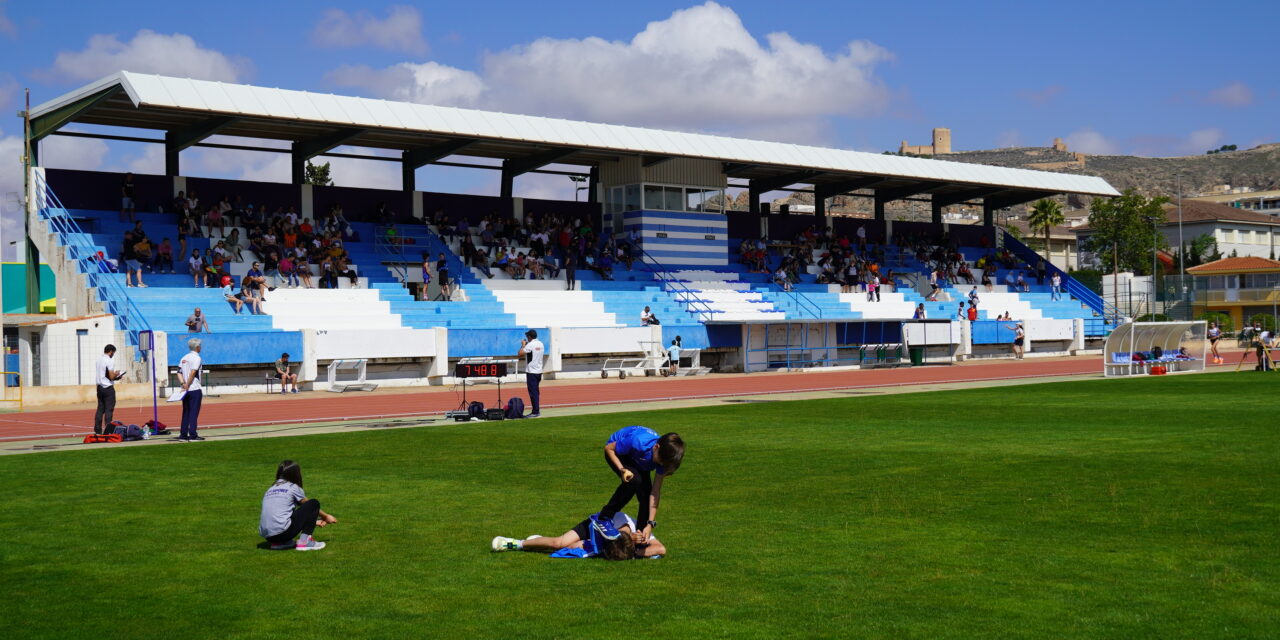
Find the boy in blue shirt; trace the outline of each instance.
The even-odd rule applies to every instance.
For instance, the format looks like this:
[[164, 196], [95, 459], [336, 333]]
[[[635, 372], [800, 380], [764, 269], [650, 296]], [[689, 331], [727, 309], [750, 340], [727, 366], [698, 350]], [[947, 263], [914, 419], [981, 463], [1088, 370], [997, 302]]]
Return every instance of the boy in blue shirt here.
[[[614, 516], [635, 497], [638, 503], [637, 526], [641, 528], [635, 533], [636, 544], [646, 544], [655, 526], [661, 488], [664, 478], [676, 472], [682, 463], [685, 447], [679, 433], [668, 433], [660, 436], [654, 430], [641, 426], [627, 426], [613, 433], [604, 447], [605, 458], [611, 469], [621, 479], [621, 483], [607, 503], [599, 512], [599, 519], [592, 523], [605, 538], [614, 539], [619, 533], [611, 524]], [[651, 480], [650, 472], [657, 472]]]

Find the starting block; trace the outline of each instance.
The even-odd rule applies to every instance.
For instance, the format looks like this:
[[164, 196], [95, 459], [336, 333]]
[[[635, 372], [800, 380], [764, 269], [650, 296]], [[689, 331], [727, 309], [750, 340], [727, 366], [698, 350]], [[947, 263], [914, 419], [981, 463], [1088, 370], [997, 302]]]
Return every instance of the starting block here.
[[[378, 384], [366, 382], [367, 366], [367, 359], [352, 359], [348, 360], [334, 360], [327, 367], [328, 390], [332, 392], [359, 391], [372, 391], [376, 389]], [[337, 382], [337, 375], [340, 370], [356, 370], [357, 379], [353, 381]]]

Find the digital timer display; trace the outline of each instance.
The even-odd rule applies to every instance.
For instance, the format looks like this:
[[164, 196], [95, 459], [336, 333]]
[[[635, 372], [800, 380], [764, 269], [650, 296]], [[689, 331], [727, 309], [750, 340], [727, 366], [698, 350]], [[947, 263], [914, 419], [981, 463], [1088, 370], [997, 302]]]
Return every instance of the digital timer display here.
[[455, 377], [461, 378], [480, 377], [503, 377], [507, 375], [508, 371], [508, 363], [460, 363], [455, 365]]

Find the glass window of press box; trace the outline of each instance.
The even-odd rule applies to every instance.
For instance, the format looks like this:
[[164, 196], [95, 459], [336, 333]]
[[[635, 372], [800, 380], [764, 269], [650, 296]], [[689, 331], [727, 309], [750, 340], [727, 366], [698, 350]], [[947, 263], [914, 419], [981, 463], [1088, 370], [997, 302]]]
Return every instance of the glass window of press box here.
[[724, 189], [691, 187], [645, 183], [611, 187], [606, 194], [606, 210], [611, 213], [619, 213], [638, 210], [723, 213], [725, 200]]

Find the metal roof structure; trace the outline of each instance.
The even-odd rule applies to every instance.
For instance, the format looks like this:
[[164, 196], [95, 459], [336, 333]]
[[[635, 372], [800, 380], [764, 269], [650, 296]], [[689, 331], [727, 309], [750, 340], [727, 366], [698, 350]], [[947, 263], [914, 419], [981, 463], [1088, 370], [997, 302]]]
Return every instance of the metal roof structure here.
[[1119, 193], [1102, 178], [689, 133], [235, 84], [121, 71], [31, 109], [33, 141], [74, 123], [165, 130], [165, 144], [176, 175], [177, 153], [214, 134], [292, 141], [295, 166], [342, 145], [401, 150], [410, 189], [412, 170], [454, 154], [504, 159], [504, 174], [516, 175], [552, 163], [593, 166], [625, 156], [640, 156], [647, 165], [675, 158], [695, 158], [721, 161], [729, 177], [748, 179], [765, 191], [799, 183], [813, 184], [818, 195], [830, 196], [871, 187], [888, 201], [922, 193], [932, 194], [934, 201], [955, 204], [982, 197], [991, 206], [1005, 206], [1060, 193], [1113, 196]]

